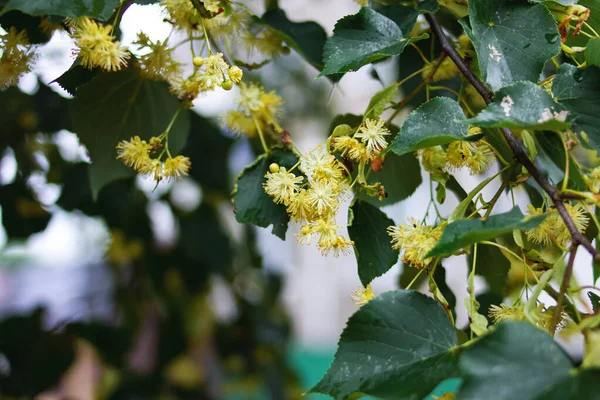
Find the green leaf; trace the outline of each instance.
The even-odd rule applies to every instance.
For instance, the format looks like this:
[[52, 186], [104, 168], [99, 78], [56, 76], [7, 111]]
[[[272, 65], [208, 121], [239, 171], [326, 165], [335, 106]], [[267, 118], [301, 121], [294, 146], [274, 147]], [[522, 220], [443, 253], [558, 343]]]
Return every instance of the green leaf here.
[[397, 203], [411, 196], [422, 183], [421, 170], [418, 160], [411, 154], [406, 154], [399, 157], [395, 155], [389, 154], [385, 158], [384, 163], [380, 172], [371, 172], [367, 180], [368, 184], [375, 184], [377, 181], [384, 185], [387, 197], [380, 201], [377, 197], [371, 197], [361, 192], [360, 199], [373, 205], [380, 207]]
[[[538, 132], [536, 135], [537, 141], [546, 154], [550, 159], [563, 173], [565, 169], [565, 150], [563, 146], [562, 140], [559, 135], [553, 132]], [[569, 153], [569, 177], [568, 188], [573, 190], [582, 191], [587, 191], [587, 186], [584, 178], [577, 164], [571, 155]]]
[[[482, 276], [485, 280], [491, 293], [504, 296], [509, 271], [511, 266], [510, 262], [497, 247], [489, 245], [484, 245], [480, 244], [477, 248], [476, 275]], [[469, 257], [469, 265], [472, 265], [472, 254]], [[483, 308], [480, 310], [487, 310], [487, 308]]]
[[411, 32], [403, 32], [399, 25], [406, 21], [414, 23], [419, 12], [415, 11], [401, 15], [402, 20], [397, 19], [392, 20], [368, 7], [363, 7], [357, 14], [344, 17], [336, 23], [332, 37], [325, 43], [324, 52], [325, 66], [319, 76], [335, 74], [356, 70], [365, 65], [389, 56], [401, 54], [405, 46], [424, 37], [411, 38], [407, 35]]
[[320, 70], [323, 68], [322, 56], [325, 43], [327, 39], [327, 34], [321, 25], [315, 22], [310, 21], [304, 22], [293, 22], [288, 19], [284, 11], [280, 9], [274, 9], [268, 11], [262, 16], [262, 20], [282, 35], [287, 45], [294, 49], [312, 65]]
[[595, 38], [590, 40], [587, 44], [585, 52], [585, 58], [588, 64], [588, 65], [600, 67], [600, 38]]
[[581, 70], [574, 66], [569, 64], [562, 64], [554, 79], [552, 88], [553, 94], [559, 103], [571, 112], [572, 124], [572, 129], [581, 135], [584, 145], [598, 150], [600, 146], [600, 68], [596, 67], [589, 67]]
[[569, 114], [562, 106], [556, 103], [544, 89], [530, 82], [519, 82], [503, 88], [494, 94], [494, 101], [474, 118], [462, 122], [477, 127], [547, 130], [561, 130], [569, 127], [570, 123], [565, 121]]
[[[92, 161], [90, 168], [90, 183], [94, 199], [103, 185], [117, 179], [134, 175], [134, 171], [117, 160], [116, 145], [122, 140], [128, 140], [135, 135], [146, 140], [153, 136], [158, 136], [166, 129], [179, 106], [177, 99], [170, 94], [166, 83], [143, 79], [133, 68], [117, 72], [97, 74], [86, 86], [80, 87], [71, 105], [74, 130], [88, 150]], [[184, 145], [189, 131], [189, 114], [183, 110], [176, 120], [169, 134], [169, 148], [172, 154], [178, 154]]]
[[395, 82], [375, 94], [371, 99], [364, 115], [364, 118], [374, 119], [379, 117], [382, 113], [386, 105], [392, 101], [399, 87], [398, 82]]
[[510, 211], [505, 213], [494, 215], [483, 221], [478, 219], [466, 220], [459, 220], [451, 223], [445, 228], [441, 238], [437, 245], [427, 254], [427, 257], [442, 256], [450, 255], [454, 252], [478, 242], [492, 239], [498, 236], [506, 233], [510, 233], [515, 229], [525, 230], [534, 228], [538, 225], [545, 219], [546, 215], [526, 219], [517, 206]]
[[289, 219], [285, 206], [274, 203], [272, 198], [264, 191], [263, 185], [266, 181], [265, 175], [268, 171], [269, 165], [274, 162], [289, 169], [296, 164], [298, 160], [292, 152], [278, 149], [270, 152], [268, 155], [263, 154], [256, 159], [254, 163], [246, 167], [239, 176], [233, 194], [233, 200], [235, 208], [235, 216], [237, 221], [241, 223], [250, 223], [263, 228], [273, 225], [272, 233], [284, 241], [288, 225]]
[[448, 98], [442, 97], [437, 97], [429, 101], [410, 113], [406, 119], [400, 131], [393, 141], [390, 147], [393, 152], [400, 155], [411, 153], [417, 150], [445, 144], [465, 138], [468, 133], [468, 127], [457, 122], [464, 119], [464, 114], [461, 108], [457, 102]]
[[[524, 399], [547, 399], [541, 396], [548, 388], [558, 384], [562, 381], [572, 379], [569, 374], [573, 364], [565, 353], [546, 332], [542, 331], [526, 322], [507, 322], [500, 325], [491, 333], [466, 348], [460, 359], [460, 367], [463, 378], [463, 382], [457, 395], [458, 399], [471, 400], [489, 398], [492, 392], [494, 400]], [[566, 396], [561, 399], [568, 399], [574, 397]]]
[[367, 203], [360, 201], [356, 201], [351, 207], [349, 212], [353, 213], [353, 219], [348, 228], [350, 239], [354, 241], [354, 249], [358, 267], [358, 274], [362, 284], [366, 287], [371, 281], [387, 272], [390, 268], [396, 264], [398, 260], [399, 252], [391, 248], [390, 238], [386, 231], [387, 226], [394, 225], [394, 221], [388, 217], [385, 213], [376, 207]]
[[560, 36], [555, 22], [552, 16], [543, 5], [532, 5], [523, 0], [514, 1], [504, 0], [470, 0], [469, 5], [469, 14], [472, 31], [470, 36], [478, 56], [480, 70], [486, 83], [495, 91], [506, 85], [519, 81], [527, 81], [538, 82], [545, 62], [559, 52], [561, 44]]
[[449, 321], [443, 309], [436, 301], [416, 292], [399, 290], [382, 294], [359, 309], [349, 320], [341, 336], [333, 363], [327, 373], [310, 392], [327, 394], [339, 400], [348, 398], [352, 393], [358, 393], [387, 398], [423, 398], [442, 380], [456, 375], [456, 354], [451, 350], [457, 343], [456, 331]]
[[224, 136], [221, 130], [216, 123], [193, 112], [190, 113], [191, 125], [190, 133], [186, 144], [182, 153], [190, 158], [192, 165], [190, 172], [190, 176], [198, 182], [204, 191], [208, 192], [212, 191], [220, 193], [224, 197], [228, 197], [231, 192], [231, 183], [230, 173], [228, 165], [229, 151], [235, 139]]
[[24, 13], [35, 16], [52, 15], [57, 15], [65, 17], [75, 18], [87, 16], [104, 21], [109, 18], [120, 3], [120, 0], [20, 0], [9, 0], [0, 13], [1, 15], [11, 10], [18, 10]]
[[587, 295], [592, 305], [594, 313], [598, 313], [599, 310], [600, 312], [600, 296], [591, 291], [587, 293]]
[[43, 230], [48, 226], [51, 214], [42, 207], [26, 183], [22, 179], [18, 179], [14, 182], [6, 185], [0, 185], [0, 205], [2, 212], [2, 224], [9, 238], [16, 239], [24, 239]]

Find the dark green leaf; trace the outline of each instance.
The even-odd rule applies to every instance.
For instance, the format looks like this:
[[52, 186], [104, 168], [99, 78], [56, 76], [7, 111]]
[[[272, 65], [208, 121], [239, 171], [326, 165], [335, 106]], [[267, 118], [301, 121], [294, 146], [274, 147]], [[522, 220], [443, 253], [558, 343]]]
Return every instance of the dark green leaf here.
[[320, 25], [315, 22], [310, 21], [306, 22], [293, 22], [288, 19], [284, 11], [280, 9], [273, 9], [265, 13], [262, 17], [263, 21], [284, 36], [286, 44], [295, 50], [320, 71], [323, 67], [322, 59], [323, 50], [327, 37], [325, 30]]
[[274, 203], [272, 198], [264, 192], [263, 185], [266, 181], [265, 175], [268, 171], [269, 165], [274, 162], [289, 169], [296, 164], [298, 160], [291, 151], [275, 150], [266, 155], [262, 155], [257, 158], [254, 163], [244, 169], [238, 178], [233, 196], [236, 220], [241, 223], [250, 223], [260, 227], [267, 227], [273, 224], [272, 233], [284, 241], [289, 219], [284, 205]]
[[[484, 278], [489, 288], [489, 291], [495, 294], [503, 296], [505, 293], [505, 289], [509, 271], [511, 266], [510, 262], [497, 247], [489, 245], [478, 245], [477, 250], [476, 274]], [[469, 265], [472, 265], [472, 254], [469, 258]]]
[[593, 66], [600, 67], [600, 38], [595, 38], [590, 40], [587, 44], [585, 52], [585, 58], [588, 64]]
[[438, 288], [441, 293], [447, 301], [450, 308], [450, 311], [456, 320], [456, 313], [455, 309], [456, 305], [456, 297], [452, 289], [448, 286], [446, 277], [447, 275], [447, 269], [440, 265], [435, 270], [434, 277], [433, 277]]
[[457, 102], [448, 98], [440, 97], [436, 97], [418, 108], [409, 114], [397, 136], [393, 140], [390, 148], [396, 154], [401, 155], [413, 152], [417, 150], [445, 144], [461, 139], [467, 136], [468, 132], [468, 127], [457, 122], [464, 119], [464, 114]]
[[2, 212], [2, 224], [9, 238], [16, 239], [25, 239], [30, 235], [44, 230], [48, 224], [51, 215], [45, 210], [35, 198], [26, 184], [26, 183], [19, 179], [14, 183], [2, 186], [0, 184], [0, 205]]
[[495, 91], [508, 84], [524, 80], [538, 82], [541, 73], [545, 62], [559, 52], [561, 44], [560, 36], [554, 19], [543, 5], [532, 5], [523, 0], [514, 1], [502, 0], [470, 0], [469, 5], [470, 24], [472, 29], [470, 33], [472, 42], [477, 53], [481, 72], [485, 81]]
[[332, 37], [327, 40], [324, 49], [325, 68], [318, 76], [342, 73], [358, 69], [363, 66], [386, 57], [401, 54], [405, 46], [412, 42], [420, 39], [420, 37], [412, 38], [408, 36], [410, 32], [403, 32], [398, 25], [415, 20], [418, 14], [413, 8], [413, 12], [403, 14], [401, 19], [392, 20], [368, 7], [364, 7], [356, 14], [345, 17], [337, 22]]
[[554, 79], [552, 90], [554, 96], [562, 106], [571, 112], [572, 123], [572, 129], [581, 135], [584, 144], [591, 148], [598, 149], [600, 146], [600, 68], [594, 67], [589, 67], [581, 70], [574, 66], [569, 64], [562, 64]]
[[398, 82], [395, 82], [375, 94], [371, 99], [364, 115], [364, 118], [374, 119], [379, 117], [382, 113], [386, 105], [392, 101], [399, 87]]
[[[134, 171], [117, 160], [115, 146], [122, 140], [128, 140], [135, 135], [147, 140], [152, 136], [158, 136], [166, 129], [179, 106], [177, 99], [170, 94], [166, 83], [147, 80], [139, 76], [135, 70], [129, 69], [124, 71], [98, 74], [92, 81], [80, 88], [72, 104], [73, 128], [89, 151], [92, 162], [90, 166], [90, 182], [93, 196], [96, 196], [103, 185], [116, 179], [133, 175]], [[184, 145], [189, 132], [189, 112], [183, 111], [176, 120], [169, 134], [169, 148], [172, 154], [178, 154]]]
[[510, 212], [494, 215], [483, 221], [478, 219], [466, 220], [459, 220], [449, 224], [445, 229], [440, 240], [436, 246], [428, 253], [427, 257], [442, 256], [450, 255], [460, 249], [471, 245], [478, 242], [492, 239], [500, 235], [511, 232], [516, 229], [524, 230], [534, 228], [546, 218], [542, 216], [526, 219], [518, 207], [514, 207]]
[[600, 370], [594, 370], [588, 369], [586, 370], [572, 371], [572, 375], [564, 379], [557, 382], [549, 387], [534, 400], [596, 400], [600, 391]]
[[105, 21], [112, 15], [114, 11], [120, 3], [120, 0], [79, 0], [75, 1], [71, 0], [9, 0], [5, 7], [0, 13], [0, 15], [12, 10], [18, 10], [24, 13], [35, 16], [56, 15], [73, 18], [83, 17], [86, 16]]
[[376, 207], [364, 202], [358, 201], [351, 206], [349, 212], [353, 213], [353, 218], [348, 228], [350, 239], [354, 241], [354, 249], [358, 266], [358, 274], [362, 283], [365, 287], [374, 279], [386, 273], [390, 268], [396, 264], [398, 260], [399, 252], [391, 248], [390, 242], [390, 238], [386, 231], [387, 226], [394, 225], [394, 221], [388, 217], [385, 213]]
[[70, 95], [75, 96], [77, 89], [81, 86], [87, 83], [100, 72], [98, 69], [88, 69], [79, 64], [79, 60], [78, 58], [71, 67], [59, 77], [52, 82], [52, 83], [56, 82], [61, 87], [69, 93]]
[[191, 128], [189, 137], [182, 153], [190, 158], [192, 165], [189, 175], [201, 185], [203, 190], [219, 192], [223, 196], [228, 197], [231, 192], [231, 181], [229, 173], [228, 162], [229, 150], [234, 140], [223, 135], [220, 128], [212, 121], [200, 116], [195, 113], [190, 113]]
[[[531, 399], [541, 399], [547, 397], [539, 397], [547, 388], [562, 380], [569, 378], [572, 364], [568, 357], [546, 332], [542, 331], [526, 322], [507, 322], [500, 325], [492, 332], [465, 349], [459, 362], [463, 378], [463, 383], [459, 390], [457, 398], [468, 400], [488, 398], [492, 392], [494, 400]], [[571, 397], [561, 397], [567, 399]]]
[[353, 393], [361, 393], [384, 398], [423, 398], [441, 381], [456, 374], [456, 354], [450, 350], [457, 342], [456, 333], [442, 307], [432, 299], [416, 292], [398, 290], [382, 294], [359, 309], [349, 320], [341, 336], [335, 358], [328, 372], [311, 391], [330, 395], [336, 399], [345, 399]]
[[41, 31], [40, 24], [44, 18], [32, 16], [18, 11], [11, 11], [0, 15], [0, 26], [2, 26], [4, 30], [8, 31], [11, 27], [15, 27], [19, 31], [26, 30], [29, 43], [34, 44], [42, 44], [48, 42], [51, 36]]
[[516, 129], [557, 130], [568, 128], [571, 123], [565, 122], [569, 113], [560, 105], [556, 103], [544, 89], [530, 82], [520, 82], [497, 91], [491, 104], [474, 118], [464, 121], [464, 123], [474, 126], [492, 128], [512, 128]]
[[361, 200], [372, 204], [376, 206], [384, 206], [394, 204], [407, 198], [412, 195], [422, 182], [420, 165], [417, 159], [411, 154], [406, 154], [399, 157], [392, 154], [388, 154], [380, 172], [371, 172], [367, 180], [369, 184], [382, 183], [386, 191], [387, 197], [380, 201], [377, 197], [371, 197], [363, 193], [360, 196]]
[[588, 298], [589, 298], [593, 308], [594, 313], [598, 313], [600, 310], [600, 296], [591, 291], [587, 293]]
[[201, 268], [223, 274], [228, 270], [232, 262], [232, 253], [229, 239], [220, 222], [216, 211], [204, 202], [201, 206], [190, 215], [180, 218], [181, 236], [181, 244], [186, 258], [192, 260], [197, 263], [196, 267]]
[[92, 198], [89, 181], [89, 164], [85, 163], [78, 163], [66, 170], [62, 179], [63, 186], [60, 197], [56, 204], [65, 210], [70, 211], [77, 209], [91, 216], [95, 211], [94, 203]]
[[[559, 169], [564, 172], [565, 168], [565, 150], [561, 139], [558, 134], [551, 132], [538, 132], [536, 135], [537, 141], [546, 154]], [[582, 191], [587, 191], [587, 186], [585, 180], [577, 164], [571, 155], [569, 155], [569, 177], [568, 188], [573, 190]]]
[[406, 288], [416, 277], [416, 281], [413, 284], [412, 288], [417, 289], [427, 278], [426, 274], [420, 274], [417, 278], [417, 276], [421, 270], [418, 268], [412, 267], [408, 264], [402, 263], [402, 268], [401, 266], [402, 271], [399, 277], [398, 282], [398, 288], [402, 289]]

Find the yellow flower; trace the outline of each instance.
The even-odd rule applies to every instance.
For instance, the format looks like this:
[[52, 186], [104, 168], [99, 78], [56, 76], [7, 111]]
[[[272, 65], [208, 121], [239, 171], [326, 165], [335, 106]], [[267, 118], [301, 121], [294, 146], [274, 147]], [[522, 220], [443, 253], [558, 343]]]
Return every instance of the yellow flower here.
[[287, 208], [287, 212], [293, 220], [298, 221], [306, 221], [310, 219], [313, 214], [313, 210], [308, 200], [307, 195], [307, 189], [300, 189], [298, 193], [291, 197], [291, 200]]
[[318, 214], [322, 215], [336, 207], [337, 205], [338, 188], [330, 181], [323, 179], [313, 181], [307, 193], [307, 200], [310, 205], [315, 208]]
[[158, 159], [149, 159], [149, 161], [144, 165], [142, 167], [138, 172], [146, 177], [150, 177], [157, 182], [161, 181], [164, 176], [164, 170], [162, 162]]
[[[562, 219], [554, 207], [550, 207], [547, 211], [548, 215], [545, 220], [536, 227], [525, 232], [529, 240], [537, 244], [547, 246], [553, 243], [564, 249], [571, 240], [570, 234]], [[564, 204], [575, 225], [580, 232], [585, 231], [589, 221], [584, 208], [579, 204], [573, 205], [569, 203]], [[543, 215], [544, 211], [540, 208], [536, 208], [528, 204], [528, 211], [530, 216], [536, 216]]]
[[459, 140], [451, 143], [449, 145], [446, 153], [449, 169], [459, 169], [467, 166], [471, 171], [472, 175], [483, 172], [490, 166], [493, 158], [493, 154], [489, 147], [485, 144], [474, 143], [472, 142]]
[[447, 164], [447, 153], [439, 146], [435, 146], [435, 147], [419, 150], [423, 167], [427, 172], [434, 173], [438, 172], [444, 169]]
[[595, 168], [586, 176], [584, 176], [588, 187], [591, 192], [595, 193], [599, 193], [600, 191], [600, 166]]
[[0, 89], [16, 85], [20, 77], [24, 74], [30, 71], [30, 65], [34, 58], [34, 52], [28, 41], [27, 32], [23, 30], [19, 32], [15, 27], [11, 27], [6, 35], [0, 35], [0, 51], [3, 55], [0, 59]]
[[141, 140], [139, 136], [135, 136], [129, 141], [121, 141], [117, 146], [117, 158], [122, 160], [125, 165], [129, 167], [133, 167], [133, 170], [140, 171], [151, 161], [149, 156], [152, 146], [144, 140]]
[[160, 4], [164, 7], [170, 22], [177, 28], [188, 30], [194, 30], [200, 26], [201, 17], [197, 11], [193, 6], [192, 2], [188, 0], [162, 0]]
[[364, 145], [356, 139], [348, 136], [339, 137], [333, 138], [332, 142], [334, 150], [339, 152], [342, 157], [346, 157], [353, 161], [360, 162], [367, 162], [372, 158], [370, 153]]
[[79, 54], [83, 66], [90, 69], [94, 67], [98, 67], [108, 71], [114, 71], [119, 70], [127, 64], [130, 54], [126, 48], [121, 46], [119, 42], [115, 41], [115, 37], [111, 35], [112, 27], [109, 25], [103, 26], [86, 17], [82, 17], [74, 20], [69, 21], [73, 31], [72, 35], [79, 49]]
[[243, 72], [239, 67], [235, 66], [231, 66], [228, 71], [229, 78], [230, 78], [232, 82], [236, 83], [240, 83], [243, 76]]
[[191, 166], [190, 158], [180, 155], [173, 158], [170, 157], [165, 160], [164, 167], [164, 177], [180, 178], [187, 175]]
[[326, 152], [321, 146], [303, 155], [301, 159], [301, 170], [308, 176], [314, 179], [340, 179], [343, 174], [343, 170], [334, 156]]
[[244, 32], [240, 39], [242, 45], [246, 47], [248, 51], [248, 55], [251, 55], [256, 52], [261, 54], [269, 58], [274, 58], [278, 56], [282, 53], [284, 47], [282, 38], [277, 33], [270, 29], [266, 29], [259, 33], [247, 31]]
[[230, 111], [225, 114], [223, 118], [223, 122], [225, 126], [232, 131], [237, 133], [244, 134], [251, 138], [255, 136], [257, 132], [256, 125], [251, 117], [246, 116], [246, 114], [240, 111]]
[[489, 316], [494, 319], [494, 323], [498, 323], [505, 320], [526, 321], [527, 319], [525, 315], [522, 307], [516, 306], [510, 307], [503, 303], [499, 305], [491, 305], [489, 312]]
[[379, 153], [382, 149], [386, 148], [388, 144], [384, 136], [390, 135], [389, 130], [384, 125], [384, 121], [380, 119], [373, 120], [366, 118], [364, 125], [359, 128], [357, 133], [354, 134], [354, 138], [360, 139], [366, 146], [368, 150], [374, 153]]
[[372, 289], [371, 284], [368, 284], [366, 288], [360, 288], [356, 290], [354, 295], [351, 295], [351, 299], [354, 301], [356, 305], [361, 306], [365, 305], [367, 303], [371, 300], [375, 299], [376, 295], [372, 292]]
[[218, 53], [216, 54], [212, 54], [205, 58], [204, 63], [205, 70], [207, 74], [212, 75], [223, 74], [228, 73], [229, 69], [229, 65], [225, 61], [222, 53]]
[[152, 42], [148, 36], [141, 31], [138, 35], [138, 39], [135, 43], [142, 49], [148, 50], [149, 52], [139, 57], [142, 71], [145, 76], [151, 79], [158, 80], [169, 80], [177, 76], [181, 73], [182, 64], [175, 61], [172, 54], [175, 48], [168, 47], [168, 40]]
[[289, 206], [293, 196], [299, 191], [299, 185], [303, 180], [302, 176], [297, 176], [291, 172], [287, 172], [286, 168], [281, 167], [279, 171], [275, 173], [267, 172], [265, 176], [267, 180], [263, 185], [265, 192], [275, 198], [272, 200], [276, 203], [282, 203]]
[[399, 251], [404, 251], [402, 261], [412, 266], [419, 268], [425, 267], [433, 260], [430, 258], [425, 258], [426, 254], [436, 245], [440, 238], [444, 228], [445, 224], [441, 224], [437, 227], [422, 225], [422, 223], [411, 217], [410, 224], [402, 224], [398, 226], [391, 226], [387, 228], [388, 233], [392, 238], [392, 248]]

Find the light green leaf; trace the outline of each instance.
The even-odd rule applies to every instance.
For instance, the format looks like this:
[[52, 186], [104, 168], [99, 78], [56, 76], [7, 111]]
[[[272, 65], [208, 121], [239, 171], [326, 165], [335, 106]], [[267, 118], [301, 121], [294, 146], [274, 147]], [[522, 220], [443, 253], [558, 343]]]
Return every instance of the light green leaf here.
[[390, 237], [385, 230], [389, 226], [394, 225], [394, 221], [388, 217], [385, 213], [376, 207], [367, 203], [360, 201], [356, 201], [351, 207], [349, 211], [353, 214], [353, 219], [348, 228], [350, 239], [354, 241], [354, 249], [358, 266], [358, 274], [362, 284], [366, 287], [371, 281], [387, 272], [390, 268], [396, 264], [398, 260], [399, 252], [391, 248]]
[[267, 227], [273, 224], [272, 233], [284, 241], [288, 225], [289, 219], [285, 206], [281, 204], [275, 204], [272, 198], [263, 190], [263, 185], [266, 181], [265, 175], [268, 171], [269, 165], [274, 162], [289, 169], [297, 163], [297, 158], [292, 152], [281, 150], [274, 150], [267, 155], [263, 154], [256, 159], [254, 163], [246, 167], [239, 176], [233, 194], [233, 198], [236, 220], [241, 223], [250, 223], [260, 227]]
[[12, 10], [18, 10], [24, 13], [35, 16], [54, 15], [75, 18], [86, 16], [105, 21], [111, 16], [120, 3], [120, 0], [24, 0], [9, 0], [5, 7], [1, 10], [0, 15]]
[[519, 81], [527, 81], [538, 82], [541, 73], [545, 62], [559, 52], [561, 44], [560, 36], [554, 19], [545, 7], [539, 4], [532, 5], [523, 0], [514, 1], [502, 0], [470, 0], [469, 5], [469, 12], [471, 29], [471, 39], [478, 56], [480, 70], [486, 83], [495, 91], [506, 85]]
[[367, 179], [368, 184], [374, 184], [379, 181], [384, 186], [387, 197], [380, 201], [377, 197], [371, 197], [361, 192], [360, 199], [371, 204], [379, 207], [394, 204], [406, 199], [414, 193], [417, 188], [421, 185], [422, 181], [420, 164], [413, 154], [406, 154], [399, 157], [392, 154], [386, 155], [384, 163], [380, 172], [371, 171]]
[[379, 117], [382, 113], [386, 105], [392, 101], [399, 87], [398, 82], [395, 82], [375, 94], [371, 99], [364, 115], [364, 118], [374, 119]]
[[[365, 65], [392, 55], [399, 55], [409, 43], [422, 39], [427, 35], [413, 38], [408, 36], [411, 32], [403, 32], [399, 25], [404, 21], [393, 20], [379, 13], [368, 7], [363, 7], [357, 14], [344, 17], [336, 23], [332, 37], [327, 40], [324, 49], [325, 66], [319, 76], [335, 74], [356, 70]], [[407, 13], [403, 17], [411, 20], [413, 25], [419, 12], [415, 12]]]
[[437, 245], [428, 253], [427, 257], [442, 256], [447, 256], [463, 248], [482, 241], [489, 240], [506, 233], [510, 233], [515, 229], [525, 230], [534, 228], [538, 225], [545, 219], [545, 215], [526, 219], [518, 207], [514, 207], [510, 212], [494, 215], [483, 221], [478, 219], [466, 220], [459, 220], [451, 223], [445, 228], [441, 238]]
[[436, 301], [416, 292], [399, 290], [382, 294], [362, 307], [349, 319], [340, 339], [334, 361], [326, 374], [310, 392], [327, 394], [338, 400], [346, 399], [355, 392], [385, 398], [423, 398], [442, 380], [456, 375], [456, 354], [451, 350], [457, 343], [456, 333], [443, 309]]
[[596, 67], [589, 67], [581, 70], [574, 66], [569, 64], [562, 64], [554, 79], [552, 88], [553, 94], [557, 101], [571, 113], [572, 123], [572, 129], [581, 135], [583, 144], [591, 148], [600, 150], [600, 68]]
[[[470, 400], [489, 398], [492, 392], [494, 400], [507, 400], [520, 399], [524, 400], [547, 399], [543, 394], [551, 387], [559, 387], [565, 385], [563, 381], [572, 379], [569, 374], [573, 364], [566, 354], [547, 333], [538, 329], [526, 322], [507, 322], [500, 325], [491, 333], [466, 348], [459, 361], [463, 380], [456, 398]], [[560, 399], [576, 399], [568, 395]]]
[[550, 6], [554, 3], [559, 4], [565, 6], [570, 6], [576, 4], [577, 4], [578, 0], [529, 0], [530, 3], [536, 3], [547, 4]]
[[413, 152], [417, 150], [445, 144], [465, 138], [468, 133], [468, 127], [457, 122], [464, 119], [464, 114], [461, 108], [456, 101], [443, 97], [437, 97], [429, 101], [410, 113], [406, 119], [400, 131], [391, 144], [390, 149], [398, 155], [402, 155]]
[[600, 38], [595, 38], [590, 40], [587, 44], [585, 52], [585, 58], [588, 65], [600, 67]]
[[[134, 175], [134, 171], [124, 165], [117, 158], [116, 145], [122, 140], [128, 140], [135, 135], [147, 141], [150, 137], [160, 135], [167, 127], [179, 106], [178, 100], [170, 94], [166, 83], [144, 79], [133, 68], [122, 71], [98, 74], [87, 84], [80, 87], [75, 98], [71, 104], [71, 112], [73, 120], [73, 129], [89, 152], [92, 163], [89, 170], [92, 193], [94, 199], [104, 184], [117, 179]], [[169, 134], [169, 148], [172, 154], [177, 154], [185, 144], [189, 131], [189, 116], [187, 111], [182, 111], [176, 120]]]
[[572, 124], [566, 121], [570, 113], [554, 101], [550, 95], [542, 88], [530, 82], [519, 82], [509, 86], [505, 87], [496, 92], [494, 100], [487, 108], [483, 110], [474, 118], [462, 122], [469, 125], [481, 127], [546, 130], [559, 130], [567, 128]]

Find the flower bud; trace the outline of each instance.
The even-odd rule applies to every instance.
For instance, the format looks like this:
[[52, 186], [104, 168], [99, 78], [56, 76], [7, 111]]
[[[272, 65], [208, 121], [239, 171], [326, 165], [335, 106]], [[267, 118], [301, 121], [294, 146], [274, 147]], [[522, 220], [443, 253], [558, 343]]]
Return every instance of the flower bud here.
[[204, 64], [204, 58], [199, 56], [197, 56], [193, 58], [193, 64], [197, 67], [199, 68], [200, 67]]

